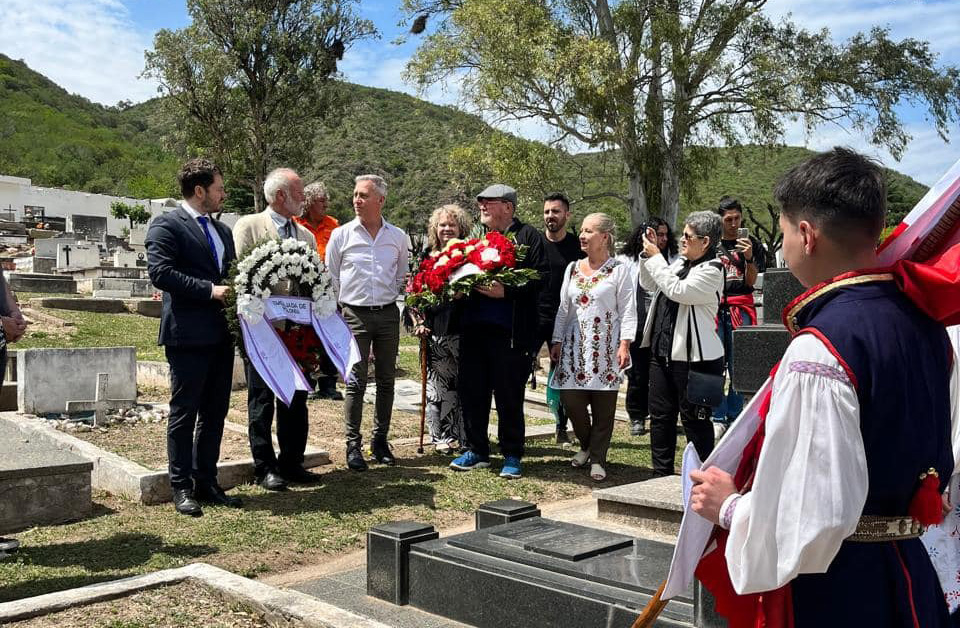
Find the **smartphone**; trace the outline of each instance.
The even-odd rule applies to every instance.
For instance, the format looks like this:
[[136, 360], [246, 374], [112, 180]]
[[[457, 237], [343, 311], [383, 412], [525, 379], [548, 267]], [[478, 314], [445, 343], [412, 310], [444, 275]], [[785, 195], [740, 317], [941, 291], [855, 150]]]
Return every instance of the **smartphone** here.
[[749, 238], [749, 232], [747, 228], [739, 228], [737, 234], [737, 239], [744, 239]]

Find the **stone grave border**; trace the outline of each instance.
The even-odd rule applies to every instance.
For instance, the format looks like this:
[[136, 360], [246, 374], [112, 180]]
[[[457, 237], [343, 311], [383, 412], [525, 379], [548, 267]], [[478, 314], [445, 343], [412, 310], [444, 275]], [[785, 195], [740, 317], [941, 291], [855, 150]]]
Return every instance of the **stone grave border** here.
[[[172, 497], [167, 472], [149, 469], [119, 455], [57, 429], [45, 419], [23, 415], [16, 412], [0, 412], [0, 417], [10, 419], [18, 425], [23, 433], [47, 444], [79, 454], [93, 463], [91, 474], [92, 487], [148, 505], [153, 505], [170, 502]], [[218, 481], [225, 490], [251, 481], [254, 475], [252, 459], [218, 463]], [[330, 460], [328, 452], [308, 446], [304, 456], [304, 466], [308, 468], [328, 464]]]
[[224, 598], [251, 606], [272, 625], [288, 626], [297, 623], [308, 628], [390, 628], [383, 624], [329, 604], [307, 594], [281, 589], [243, 577], [205, 563], [195, 563], [183, 567], [47, 594], [0, 604], [0, 624], [51, 614], [75, 607], [122, 598], [142, 591], [192, 580], [208, 587]]

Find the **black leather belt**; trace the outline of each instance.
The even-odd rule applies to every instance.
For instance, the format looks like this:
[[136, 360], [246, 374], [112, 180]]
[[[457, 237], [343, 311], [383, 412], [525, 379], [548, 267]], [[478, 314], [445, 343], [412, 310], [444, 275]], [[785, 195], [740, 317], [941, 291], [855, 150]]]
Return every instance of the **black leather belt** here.
[[375, 305], [369, 306], [365, 305], [361, 305], [343, 304], [347, 307], [354, 310], [363, 311], [380, 311], [395, 305], [393, 302], [382, 305]]

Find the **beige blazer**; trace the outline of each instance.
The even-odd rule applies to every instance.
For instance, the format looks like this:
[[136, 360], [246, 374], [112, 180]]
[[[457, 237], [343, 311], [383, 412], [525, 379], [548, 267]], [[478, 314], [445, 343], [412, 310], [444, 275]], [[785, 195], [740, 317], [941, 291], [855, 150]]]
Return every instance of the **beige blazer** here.
[[[259, 213], [242, 216], [234, 226], [232, 232], [238, 259], [242, 259], [258, 244], [270, 239], [276, 239], [280, 237], [275, 224], [268, 212], [265, 210]], [[296, 230], [296, 240], [307, 242], [316, 250], [316, 241], [312, 233], [294, 221], [293, 224]]]

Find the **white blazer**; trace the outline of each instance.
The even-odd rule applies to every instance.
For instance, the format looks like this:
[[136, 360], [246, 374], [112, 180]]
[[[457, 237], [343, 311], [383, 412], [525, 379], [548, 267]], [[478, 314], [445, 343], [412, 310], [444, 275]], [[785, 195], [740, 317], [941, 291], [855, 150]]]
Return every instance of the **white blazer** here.
[[[725, 277], [721, 266], [708, 261], [694, 266], [686, 278], [681, 280], [676, 274], [685, 260], [681, 258], [668, 265], [662, 254], [645, 259], [639, 259], [639, 282], [644, 289], [653, 293], [650, 309], [644, 326], [641, 347], [650, 347], [654, 318], [659, 299], [665, 297], [679, 304], [672, 345], [671, 359], [679, 361], [703, 361], [714, 360], [724, 355], [723, 345], [716, 331], [716, 320], [720, 295], [724, 287]], [[689, 355], [687, 348], [688, 329], [692, 344]], [[690, 317], [691, 310], [695, 314], [696, 326], [692, 324]], [[702, 347], [703, 355], [698, 351], [698, 346]], [[696, 336], [699, 331], [699, 346]]]

